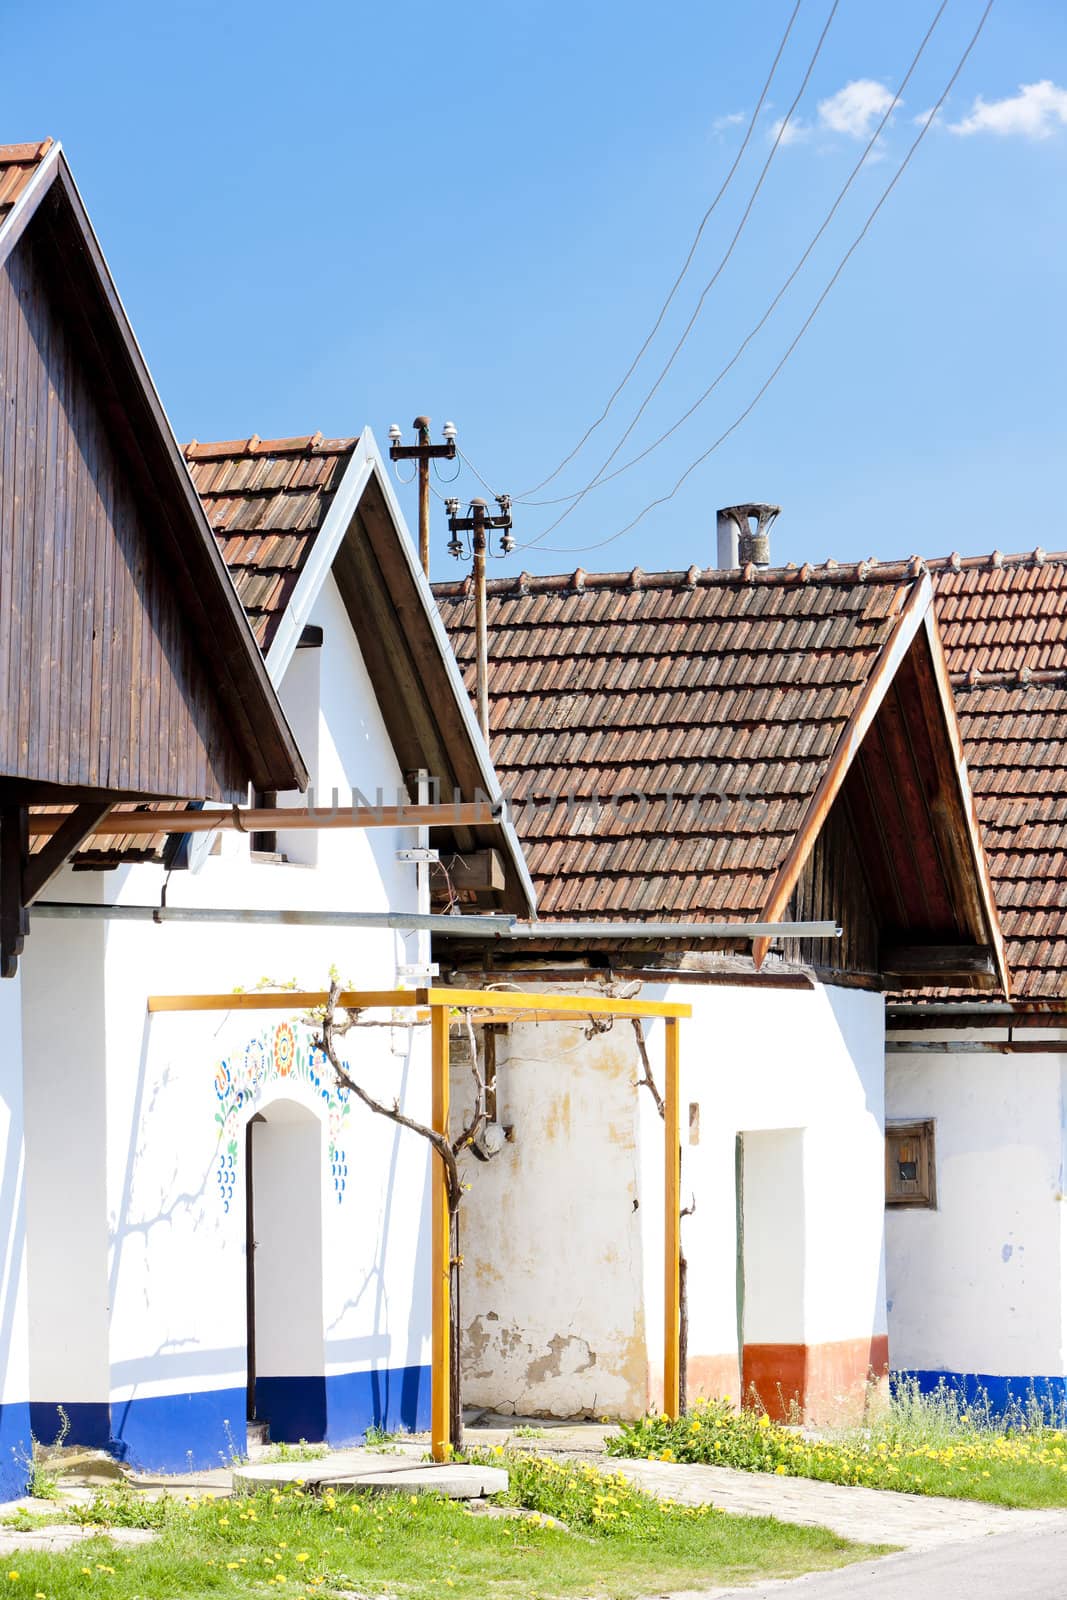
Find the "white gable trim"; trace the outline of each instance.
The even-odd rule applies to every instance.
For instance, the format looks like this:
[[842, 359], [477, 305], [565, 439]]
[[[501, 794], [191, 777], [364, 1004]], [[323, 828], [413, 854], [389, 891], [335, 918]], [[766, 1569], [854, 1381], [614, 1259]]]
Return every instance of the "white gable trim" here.
[[478, 764], [482, 787], [493, 803], [502, 805], [501, 830], [531, 913], [536, 914], [536, 893], [485, 741], [458, 669], [458, 664], [415, 551], [406, 522], [372, 431], [364, 428], [265, 659], [270, 680], [277, 691], [297, 647], [301, 635], [370, 479], [375, 478], [384, 496], [420, 604], [428, 622], [456, 704]]

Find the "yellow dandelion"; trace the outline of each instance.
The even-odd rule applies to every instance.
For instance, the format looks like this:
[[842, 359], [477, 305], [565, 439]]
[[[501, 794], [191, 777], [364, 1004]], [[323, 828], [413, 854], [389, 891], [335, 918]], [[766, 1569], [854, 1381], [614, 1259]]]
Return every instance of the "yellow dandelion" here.
[[307, 1551], [297, 1552], [294, 1559], [299, 1563], [304, 1564], [309, 1558], [309, 1554]]

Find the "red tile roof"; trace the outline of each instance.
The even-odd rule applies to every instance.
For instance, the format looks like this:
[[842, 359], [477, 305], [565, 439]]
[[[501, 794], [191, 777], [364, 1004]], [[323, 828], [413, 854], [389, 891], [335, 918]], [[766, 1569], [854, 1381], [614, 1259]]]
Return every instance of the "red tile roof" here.
[[1067, 998], [1067, 552], [1050, 555], [1037, 553], [932, 562], [940, 626], [953, 679], [959, 717], [1017, 996], [1030, 999]]
[[[734, 574], [711, 571], [527, 577], [489, 583], [489, 639], [492, 747], [496, 768], [513, 802], [543, 918], [755, 919], [918, 571], [917, 567], [858, 583], [855, 569]], [[473, 682], [473, 601], [466, 583], [434, 590], [469, 685]]]
[[[886, 633], [899, 589], [926, 566], [931, 572], [970, 771], [1018, 998], [1067, 997], [1067, 555], [1034, 554], [794, 569], [745, 576], [718, 572], [589, 574], [493, 581], [488, 585], [492, 746], [498, 772], [518, 802], [515, 813], [545, 916], [753, 916]], [[469, 684], [473, 686], [473, 608], [468, 582], [434, 589]], [[587, 797], [631, 787], [652, 797], [640, 818], [595, 811]], [[668, 806], [665, 792], [720, 795], [710, 826], [678, 800]], [[570, 791], [576, 799], [538, 808], [536, 796]], [[741, 793], [767, 802], [757, 815]]]
[[183, 452], [260, 647], [266, 654], [333, 499], [358, 438], [325, 439], [319, 434], [287, 439], [262, 440], [255, 436], [248, 439], [206, 444], [192, 441]]
[[54, 141], [50, 138], [42, 141], [18, 144], [0, 145], [0, 224], [4, 220], [20, 196], [52, 145]]

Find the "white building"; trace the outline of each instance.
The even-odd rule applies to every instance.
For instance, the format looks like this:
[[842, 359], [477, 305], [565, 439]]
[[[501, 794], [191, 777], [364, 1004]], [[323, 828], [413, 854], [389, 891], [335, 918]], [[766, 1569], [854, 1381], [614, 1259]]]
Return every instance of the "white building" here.
[[886, 1083], [889, 1187], [887, 1254], [890, 1358], [894, 1367], [913, 1373], [925, 1389], [945, 1381], [968, 1395], [986, 1394], [995, 1408], [1034, 1397], [1062, 1408], [1067, 1396], [1067, 1133], [1067, 554], [1029, 554], [931, 561], [939, 617], [1011, 969], [1010, 1002], [948, 990], [944, 994], [895, 996], [890, 1008]]
[[[694, 1018], [682, 1025], [683, 1202], [689, 1309], [688, 1393], [737, 1396], [753, 1389], [774, 1413], [798, 1406], [816, 1419], [857, 1413], [889, 1362], [884, 1265], [884, 988], [903, 981], [922, 987], [965, 976], [999, 994], [1008, 979], [925, 569], [853, 567], [518, 577], [489, 583], [491, 746], [536, 883], [541, 924], [523, 948], [438, 937], [434, 949], [459, 982], [607, 985], [690, 1001]], [[501, 1153], [475, 1170], [464, 1212], [464, 1361], [467, 1402], [531, 1414], [640, 1414], [662, 1384], [663, 1134], [634, 1033], [521, 1022], [496, 1039], [498, 1120], [513, 1131]], [[820, 919], [841, 925], [839, 941], [732, 940], [712, 923]], [[472, 598], [466, 583], [434, 589], [471, 688], [474, 679]], [[650, 1027], [646, 1048], [655, 1073], [660, 1040]]]
[[[109, 807], [246, 802], [249, 791], [296, 806], [308, 779], [326, 809], [419, 798], [425, 772], [467, 801], [499, 790], [371, 436], [191, 446], [181, 460], [57, 146], [0, 150], [0, 291], [13, 309], [0, 323], [4, 396], [0, 460], [25, 453], [24, 480], [5, 474], [3, 527], [15, 515], [14, 592], [30, 581], [33, 540], [54, 569], [33, 614], [37, 645], [13, 608], [4, 615], [14, 659], [69, 659], [83, 639], [103, 641], [86, 694], [66, 693], [78, 662], [26, 706], [29, 756], [18, 765], [18, 727], [2, 729], [0, 934], [8, 973], [0, 991], [7, 1027], [3, 1066], [3, 1410], [0, 1414], [0, 1492], [18, 1487], [32, 1433], [48, 1442], [69, 1419], [70, 1441], [98, 1445], [154, 1470], [213, 1464], [244, 1446], [247, 1416], [270, 1422], [274, 1438], [359, 1439], [369, 1424], [418, 1426], [428, 1417], [428, 1146], [373, 1117], [334, 1086], [302, 1023], [248, 1005], [257, 982], [323, 991], [334, 967], [363, 988], [396, 988], [429, 958], [430, 873], [398, 855], [418, 845], [493, 856], [492, 904], [529, 911], [528, 878], [509, 825], [423, 831], [413, 827], [174, 836], [97, 832]], [[397, 1025], [353, 1033], [349, 1054], [366, 1084], [419, 1117], [429, 1105], [426, 1031]], [[237, 991], [232, 1009], [174, 1012], [149, 1006], [151, 997]], [[78, 299], [53, 290], [68, 233], [80, 239]], [[57, 844], [19, 845], [63, 801]], [[34, 500], [18, 489], [33, 473], [52, 490]], [[40, 395], [54, 430], [30, 426]]]

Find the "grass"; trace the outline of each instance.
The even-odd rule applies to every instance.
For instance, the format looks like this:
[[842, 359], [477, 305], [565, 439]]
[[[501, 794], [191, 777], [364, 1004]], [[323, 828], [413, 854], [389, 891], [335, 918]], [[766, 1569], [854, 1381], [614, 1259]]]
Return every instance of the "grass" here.
[[970, 1499], [1012, 1507], [1067, 1507], [1067, 1431], [1053, 1424], [1063, 1422], [1033, 1401], [1020, 1403], [1006, 1419], [992, 1416], [987, 1402], [967, 1403], [956, 1391], [943, 1387], [931, 1394], [921, 1394], [915, 1385], [903, 1383], [885, 1411], [864, 1428], [841, 1429], [816, 1439], [769, 1420], [765, 1413], [749, 1409], [738, 1414], [725, 1402], [698, 1403], [687, 1417], [674, 1422], [653, 1415], [622, 1427], [620, 1436], [608, 1443], [610, 1455], [712, 1464], [918, 1494]]
[[269, 1463], [280, 1463], [306, 1461], [323, 1458], [328, 1454], [328, 1446], [323, 1443], [311, 1443], [302, 1439], [295, 1443], [280, 1442], [270, 1445], [259, 1460]]
[[128, 1549], [105, 1538], [112, 1505], [119, 1499], [119, 1518], [131, 1516], [130, 1496], [100, 1496], [85, 1516], [101, 1525], [101, 1534], [60, 1555], [29, 1552], [0, 1561], [0, 1595], [37, 1600], [229, 1600], [247, 1596], [388, 1595], [413, 1600], [562, 1600], [570, 1595], [627, 1600], [654, 1592], [834, 1568], [876, 1553], [821, 1530], [660, 1503], [594, 1469], [508, 1456], [513, 1494], [565, 1512], [569, 1533], [532, 1517], [513, 1520], [473, 1514], [461, 1504], [429, 1496], [388, 1495], [375, 1498], [273, 1490], [235, 1501], [139, 1502], [160, 1530], [154, 1543]]

